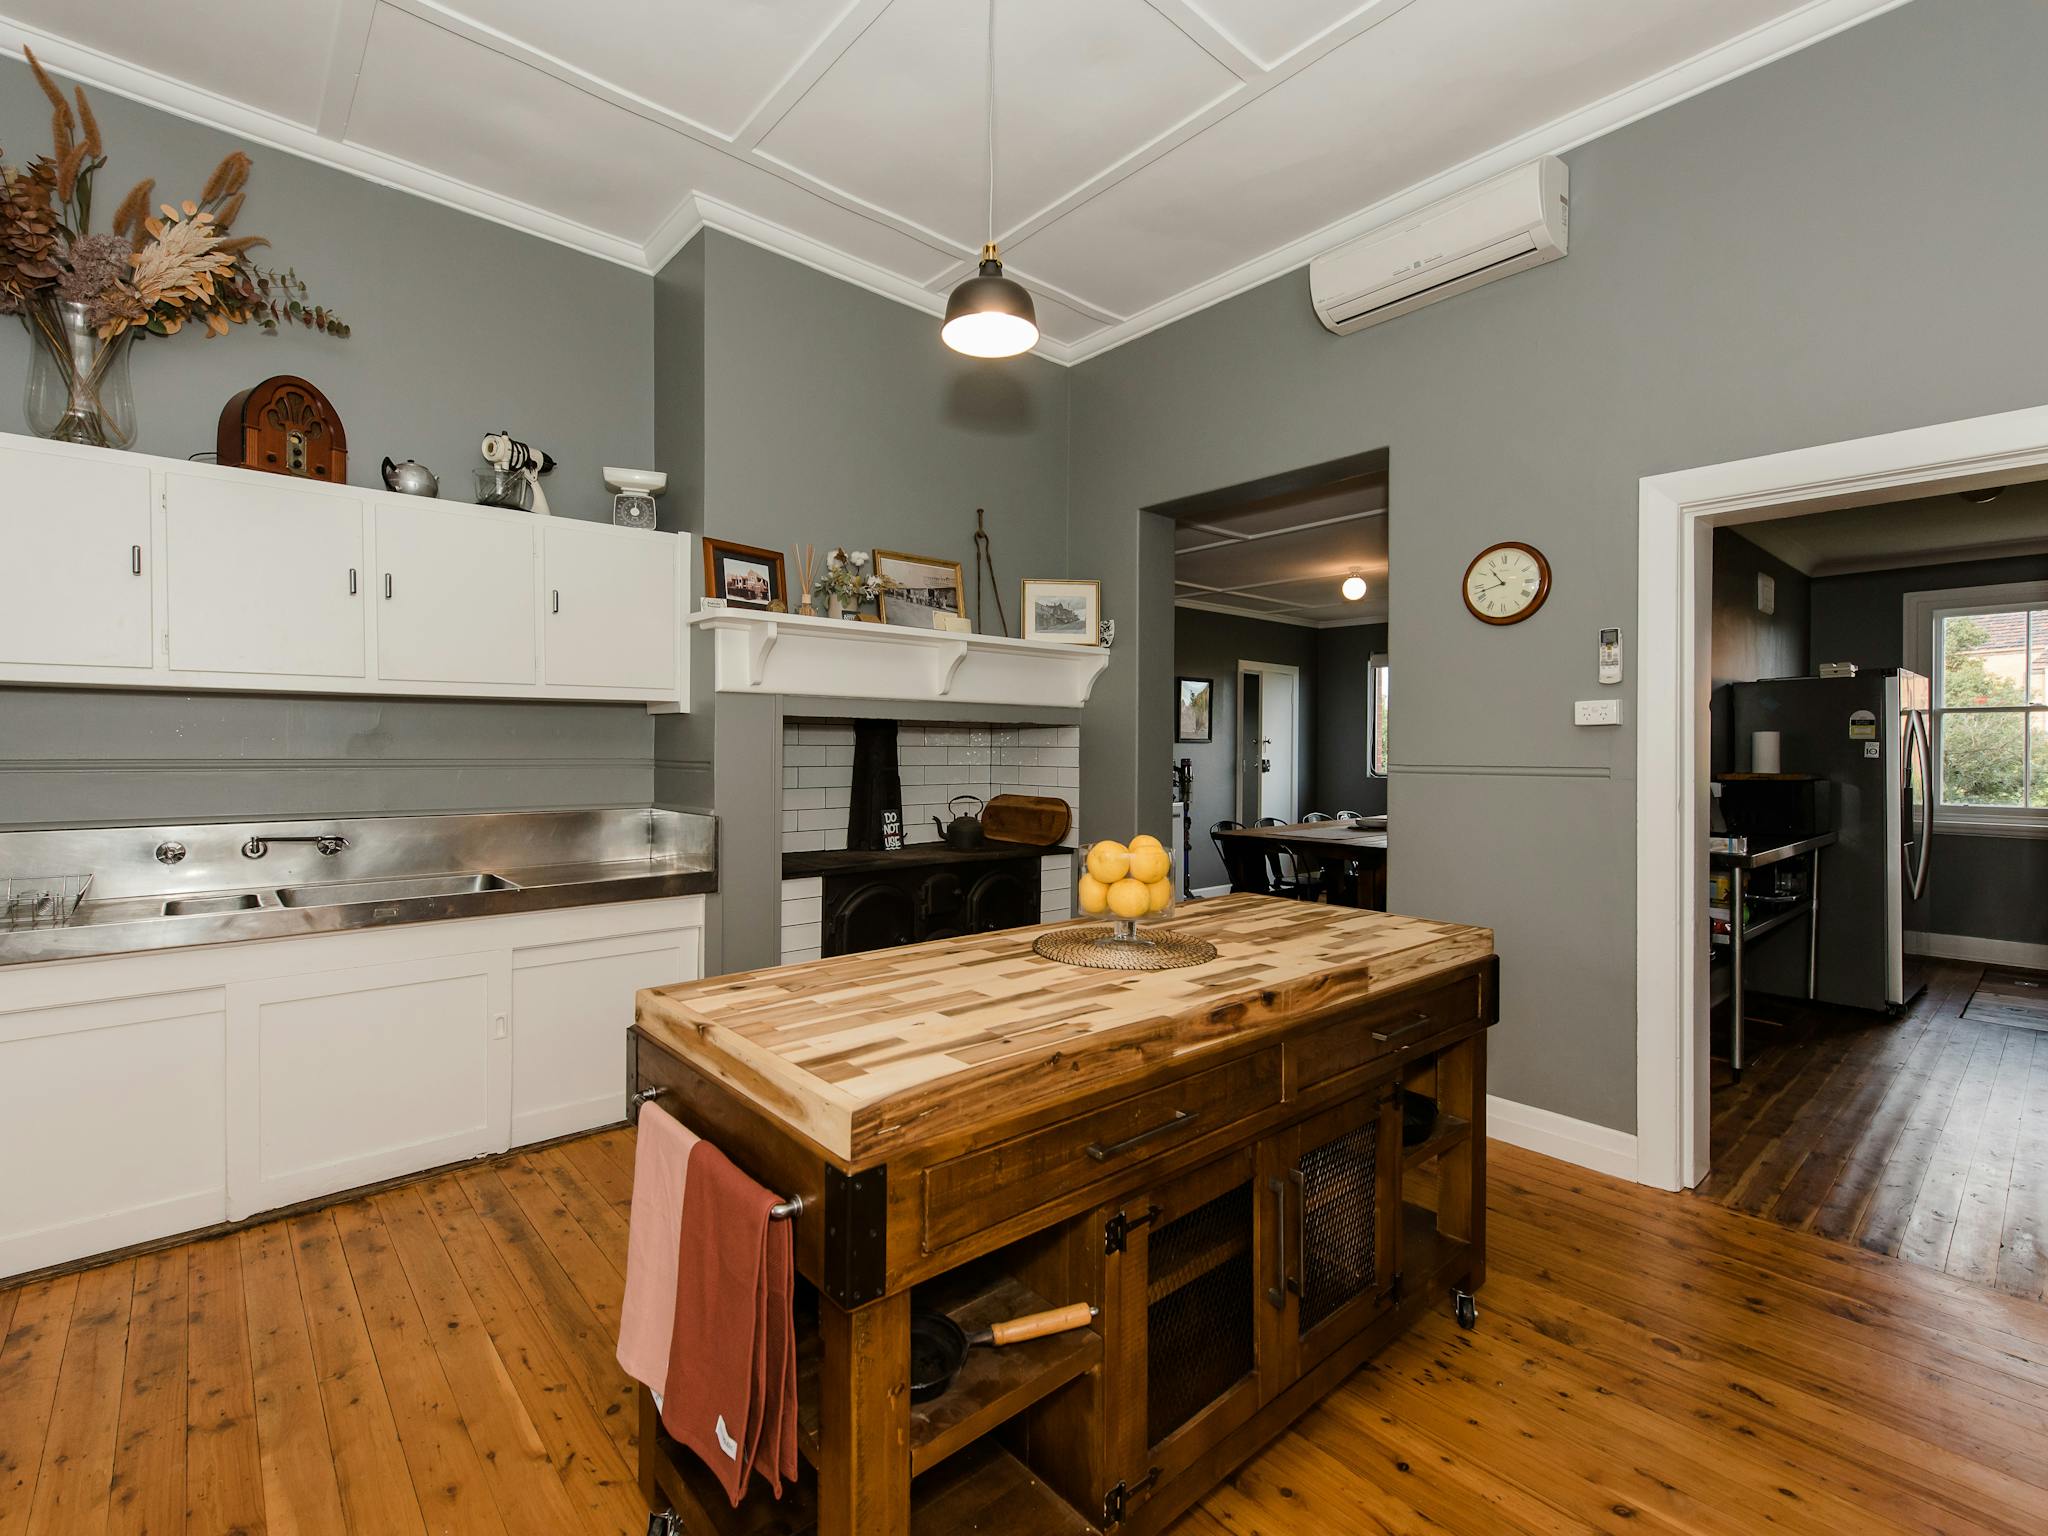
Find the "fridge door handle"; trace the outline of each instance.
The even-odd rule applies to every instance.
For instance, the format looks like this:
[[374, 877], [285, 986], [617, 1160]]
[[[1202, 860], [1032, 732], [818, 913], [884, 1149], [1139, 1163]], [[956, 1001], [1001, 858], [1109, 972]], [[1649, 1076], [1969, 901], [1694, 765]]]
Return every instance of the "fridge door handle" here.
[[1915, 749], [1920, 767], [1921, 809], [1921, 825], [1917, 858], [1911, 879], [1910, 893], [1918, 901], [1925, 893], [1929, 871], [1934, 823], [1933, 749], [1931, 716], [1915, 710], [1911, 715]]

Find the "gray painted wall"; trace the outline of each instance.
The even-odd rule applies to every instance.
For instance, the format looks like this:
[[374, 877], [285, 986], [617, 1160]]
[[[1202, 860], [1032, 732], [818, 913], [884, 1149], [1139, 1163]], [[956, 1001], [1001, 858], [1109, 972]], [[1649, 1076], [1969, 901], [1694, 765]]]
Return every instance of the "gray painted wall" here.
[[[1933, 933], [2048, 945], [2048, 839], [1989, 835], [1962, 835], [1937, 831], [1927, 895], [1907, 910], [1907, 927]], [[1877, 671], [1904, 665], [1903, 603], [1907, 593], [2048, 579], [2048, 555], [1929, 566], [1816, 579], [1813, 584], [1812, 649], [1815, 659], [1851, 661]]]
[[[1810, 581], [1806, 575], [1728, 528], [1714, 531], [1712, 553], [1712, 707], [1710, 766], [1716, 774], [1733, 770], [1736, 759], [1728, 731], [1729, 696], [1725, 684], [1804, 675], [1811, 670], [1809, 651]], [[1757, 606], [1758, 576], [1768, 574], [1776, 583], [1774, 614], [1764, 615]]]
[[[1332, 813], [1348, 809], [1375, 816], [1386, 811], [1388, 779], [1369, 774], [1369, 661], [1374, 654], [1389, 654], [1387, 625], [1355, 625], [1317, 631], [1317, 734], [1313, 808]], [[1399, 679], [1390, 676], [1389, 714], [1395, 713], [1392, 696]]]
[[1237, 668], [1239, 661], [1263, 662], [1299, 668], [1296, 750], [1302, 811], [1314, 808], [1318, 728], [1317, 630], [1192, 609], [1174, 608], [1175, 675], [1212, 678], [1212, 739], [1208, 744], [1175, 742], [1172, 756], [1192, 759], [1194, 780], [1192, 816], [1193, 884], [1198, 887], [1228, 884], [1228, 875], [1207, 833], [1218, 819], [1240, 819], [1234, 807], [1238, 725]]
[[[416, 457], [439, 472], [446, 497], [468, 500], [480, 434], [501, 427], [530, 438], [563, 460], [547, 487], [556, 514], [609, 517], [603, 464], [646, 465], [655, 453], [649, 278], [271, 149], [252, 148], [256, 164], [240, 232], [270, 236], [276, 264], [295, 266], [354, 327], [346, 342], [306, 335], [148, 338], [134, 352], [140, 450], [176, 457], [213, 449], [219, 408], [236, 392], [274, 373], [301, 373], [330, 395], [348, 428], [351, 483], [380, 484], [379, 459]], [[645, 804], [653, 793], [652, 723], [639, 706], [443, 702], [0, 689], [0, 828], [97, 823]], [[90, 92], [112, 158], [98, 185], [107, 214], [137, 178], [155, 175], [161, 199], [193, 195], [236, 138], [100, 91]], [[48, 109], [24, 65], [0, 58], [0, 145], [17, 161], [48, 147]], [[0, 320], [0, 431], [26, 431], [20, 393], [30, 346], [18, 322]]]
[[[1493, 926], [1503, 969], [1502, 1021], [1491, 1047], [1495, 1093], [1623, 1131], [1635, 1129], [1635, 732], [1572, 726], [1571, 700], [1594, 696], [1597, 629], [1658, 621], [1634, 610], [1639, 478], [1654, 473], [2040, 403], [2048, 318], [2027, 253], [2048, 246], [2048, 200], [2030, 195], [2048, 115], [2037, 77], [2048, 48], [2048, 9], [2030, 0], [1981, 0], [1969, 5], [1908, 5], [1572, 153], [1571, 256], [1346, 339], [1320, 329], [1298, 271], [1074, 369], [1071, 564], [1104, 580], [1107, 611], [1126, 614], [1171, 578], [1170, 555], [1142, 542], [1142, 507], [1385, 445], [1399, 509], [1389, 533], [1404, 596], [1392, 618], [1391, 651], [1407, 659], [1391, 799], [1403, 909]], [[1139, 701], [1171, 698], [1172, 645], [1144, 632], [1118, 650], [1091, 703], [1083, 750], [1083, 817], [1105, 827], [1156, 818], [1167, 787], [1170, 732], [1147, 729]], [[1556, 575], [1548, 607], [1523, 626], [1495, 631], [1470, 620], [1457, 593], [1472, 554], [1498, 538], [1525, 538], [1547, 551]]]

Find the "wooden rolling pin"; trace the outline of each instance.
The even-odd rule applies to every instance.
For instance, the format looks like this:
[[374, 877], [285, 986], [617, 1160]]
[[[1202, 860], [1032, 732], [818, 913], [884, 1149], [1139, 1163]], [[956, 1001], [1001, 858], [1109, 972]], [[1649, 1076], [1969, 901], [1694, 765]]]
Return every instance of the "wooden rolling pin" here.
[[1094, 1320], [1097, 1310], [1087, 1303], [1075, 1304], [996, 1323], [987, 1329], [967, 1334], [969, 1345], [989, 1344], [1000, 1346], [1056, 1334], [1087, 1326]]

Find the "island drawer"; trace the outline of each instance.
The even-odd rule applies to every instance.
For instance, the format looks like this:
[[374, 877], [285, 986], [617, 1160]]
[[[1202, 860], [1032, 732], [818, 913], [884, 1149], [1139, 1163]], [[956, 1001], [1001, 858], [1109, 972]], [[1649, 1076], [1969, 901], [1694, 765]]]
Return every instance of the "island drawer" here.
[[1282, 1097], [1282, 1055], [1277, 1046], [935, 1165], [923, 1173], [923, 1246], [927, 1253], [1097, 1183], [1217, 1136], [1235, 1124], [1278, 1105]]
[[1286, 1044], [1290, 1097], [1300, 1095], [1382, 1061], [1397, 1061], [1422, 1042], [1482, 1022], [1484, 998], [1480, 974], [1465, 975], [1445, 985], [1379, 1006], [1308, 1033]]

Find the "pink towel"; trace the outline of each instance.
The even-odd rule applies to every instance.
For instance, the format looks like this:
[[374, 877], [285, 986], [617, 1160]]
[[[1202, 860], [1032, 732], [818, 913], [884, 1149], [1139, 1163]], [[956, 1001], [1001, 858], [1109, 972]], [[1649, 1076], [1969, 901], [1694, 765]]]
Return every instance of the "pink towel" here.
[[617, 1359], [628, 1374], [661, 1395], [666, 1391], [676, 1300], [677, 1271], [686, 1178], [690, 1157], [700, 1138], [651, 1102], [640, 1112], [629, 1236], [628, 1266], [621, 1310]]

